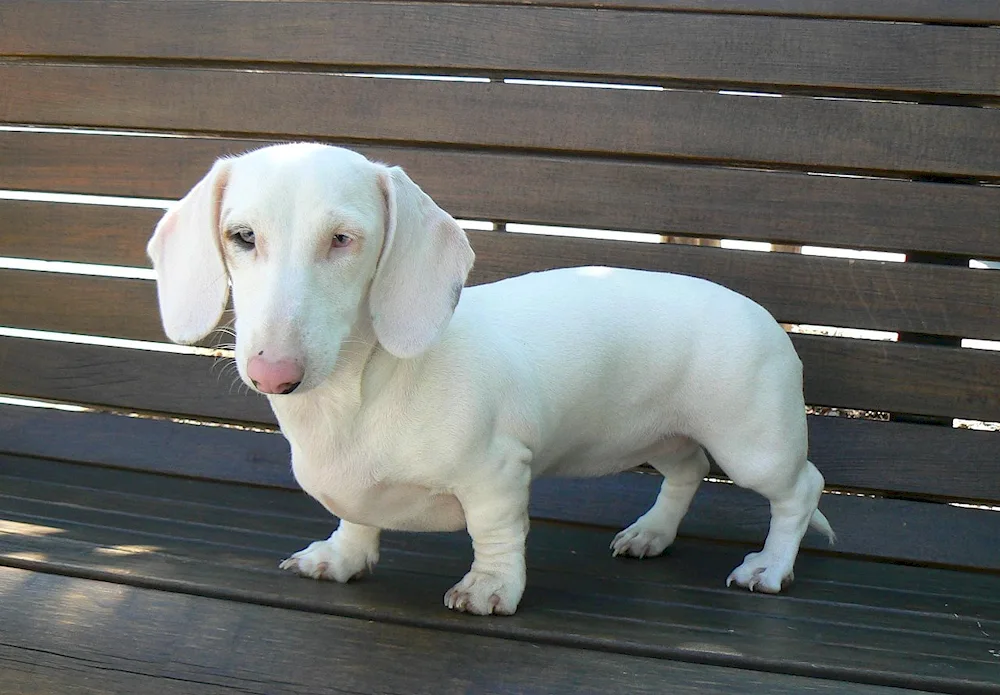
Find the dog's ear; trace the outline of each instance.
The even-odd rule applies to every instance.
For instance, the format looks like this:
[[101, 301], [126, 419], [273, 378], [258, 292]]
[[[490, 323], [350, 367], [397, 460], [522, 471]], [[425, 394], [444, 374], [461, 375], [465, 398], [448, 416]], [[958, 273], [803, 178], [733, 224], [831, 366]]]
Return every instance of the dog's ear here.
[[413, 357], [423, 352], [438, 338], [448, 324], [474, 260], [474, 254], [462, 229], [454, 219], [434, 203], [399, 167], [380, 170], [379, 181], [386, 203], [386, 226], [383, 246], [369, 294], [369, 306], [376, 337], [391, 354], [401, 358]]
[[218, 324], [228, 298], [228, 278], [221, 254], [219, 232], [221, 198], [229, 175], [229, 162], [221, 159], [200, 182], [160, 220], [147, 246], [147, 252], [152, 260], [156, 275], [159, 304], [164, 328], [168, 337], [175, 342], [186, 344], [194, 343], [210, 333]]

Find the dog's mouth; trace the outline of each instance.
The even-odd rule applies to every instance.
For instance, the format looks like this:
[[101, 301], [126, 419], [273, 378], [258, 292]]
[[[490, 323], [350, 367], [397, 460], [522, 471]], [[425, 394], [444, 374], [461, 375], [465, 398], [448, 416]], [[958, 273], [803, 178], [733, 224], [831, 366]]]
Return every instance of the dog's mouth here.
[[251, 379], [253, 386], [260, 392], [269, 395], [287, 395], [292, 393], [303, 383], [299, 381], [293, 383], [283, 384], [276, 388], [283, 389], [276, 392], [266, 392], [257, 381]]

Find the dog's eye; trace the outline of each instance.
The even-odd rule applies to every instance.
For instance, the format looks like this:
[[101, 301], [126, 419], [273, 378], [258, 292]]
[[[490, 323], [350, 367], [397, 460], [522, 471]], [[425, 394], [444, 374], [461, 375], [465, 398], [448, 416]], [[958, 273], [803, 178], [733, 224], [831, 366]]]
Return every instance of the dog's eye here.
[[238, 227], [230, 231], [229, 238], [239, 246], [246, 249], [252, 249], [255, 245], [255, 234], [252, 229], [245, 227]]
[[333, 236], [332, 243], [332, 248], [343, 248], [349, 246], [353, 241], [351, 237], [345, 234], [337, 234]]

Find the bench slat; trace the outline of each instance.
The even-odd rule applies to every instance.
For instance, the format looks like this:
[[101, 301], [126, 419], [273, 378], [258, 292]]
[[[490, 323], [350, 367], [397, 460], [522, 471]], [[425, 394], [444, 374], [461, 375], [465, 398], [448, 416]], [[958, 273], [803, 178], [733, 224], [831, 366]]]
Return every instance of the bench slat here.
[[[698, 693], [721, 695], [744, 685], [783, 695], [807, 691], [824, 694], [889, 695], [898, 691], [876, 686], [838, 684], [805, 677], [760, 673], [556, 646], [542, 650], [521, 641], [347, 618], [84, 579], [1, 568], [0, 591], [10, 598], [0, 611], [11, 635], [0, 650], [0, 687], [6, 692], [21, 692], [26, 686], [39, 695], [109, 692], [154, 692], [166, 695], [216, 695], [239, 692], [325, 692], [333, 680], [339, 690], [361, 694], [396, 692], [431, 694], [504, 691], [513, 688], [557, 694], [653, 693], [666, 686], [676, 693], [694, 693], [687, 685], [698, 682]], [[71, 612], [52, 596], [76, 598]], [[262, 625], [267, 629], [267, 639], [257, 639]], [[621, 673], [637, 675], [623, 680]]]
[[[0, 355], [5, 369], [0, 370], [0, 393], [120, 408], [189, 415], [218, 420], [275, 423], [273, 415], [263, 397], [241, 395], [245, 388], [235, 381], [230, 368], [212, 358], [4, 337], [0, 339]], [[997, 355], [985, 351], [921, 345], [796, 335], [792, 339], [803, 361], [806, 377], [806, 401], [810, 404], [996, 421], [1000, 420], [1000, 371], [996, 367]]]
[[763, 98], [688, 91], [656, 92], [578, 88], [549, 88], [532, 85], [450, 83], [332, 76], [319, 74], [161, 68], [0, 64], [0, 122], [261, 135], [403, 141], [484, 147], [681, 158], [702, 161], [834, 171], [923, 173], [988, 178], [1000, 177], [1000, 140], [992, 136], [1000, 129], [1000, 110], [795, 97]]
[[[0, 452], [193, 477], [297, 489], [288, 464], [290, 454], [287, 442], [276, 434], [221, 427], [206, 427], [158, 419], [125, 417], [107, 413], [78, 413], [0, 404]], [[1000, 434], [944, 427], [832, 417], [810, 416], [810, 457], [821, 469], [829, 487], [879, 492], [921, 498], [1000, 502]], [[947, 476], [942, 475], [943, 457], [947, 460]]]
[[[995, 663], [987, 648], [993, 643], [977, 627], [990, 634], [1000, 616], [995, 596], [997, 577], [981, 574], [873, 564], [803, 552], [797, 565], [797, 582], [787, 596], [771, 597], [724, 589], [721, 580], [743, 548], [682, 540], [666, 559], [641, 562], [613, 560], [607, 551], [607, 531], [535, 523], [527, 551], [531, 580], [519, 618], [509, 621], [472, 621], [442, 609], [439, 594], [467, 564], [470, 544], [464, 534], [385, 534], [380, 568], [372, 579], [343, 586], [321, 585], [292, 578], [276, 569], [273, 559], [311, 537], [325, 534], [330, 525], [314, 512], [284, 516], [169, 501], [156, 492], [145, 500], [104, 494], [100, 485], [70, 493], [73, 506], [13, 495], [3, 503], [8, 520], [28, 524], [28, 534], [2, 538], [5, 564], [167, 589], [390, 623], [403, 620], [412, 625], [590, 649], [851, 679], [952, 692], [991, 692]], [[146, 547], [148, 552], [112, 552], [97, 550], [107, 546]], [[303, 510], [316, 510], [315, 505], [299, 495]], [[31, 536], [32, 526], [56, 530]], [[118, 514], [118, 507], [139, 511]]]
[[633, 10], [694, 11], [741, 14], [756, 14], [772, 16], [793, 16], [943, 23], [995, 25], [1000, 23], [1000, 10], [992, 0], [964, 0], [960, 4], [950, 0], [910, 0], [904, 4], [893, 0], [464, 0], [469, 3], [482, 4], [548, 5], [573, 7], [626, 9]]
[[[810, 87], [816, 90], [894, 90], [966, 95], [1000, 95], [1000, 35], [988, 28], [679, 13], [621, 12], [566, 8], [426, 3], [314, 2], [310, 3], [256, 2], [250, 11], [241, 3], [169, 2], [93, 2], [21, 0], [0, 8], [0, 20], [8, 29], [0, 40], [0, 54], [22, 56], [221, 61], [348, 66], [354, 69], [427, 70], [464, 73], [486, 71], [502, 75], [590, 76], [618, 81], [655, 80], [773, 89]], [[101, 29], [116, 26], [112, 34]]]
[[[906, 331], [990, 340], [1000, 339], [1000, 320], [995, 309], [1000, 290], [1000, 273], [989, 270], [829, 258], [669, 244], [653, 244], [499, 232], [470, 231], [469, 235], [478, 260], [468, 282], [473, 285], [551, 268], [593, 265], [604, 265], [681, 273], [712, 280], [759, 301], [780, 322], [892, 331]], [[0, 300], [0, 325], [145, 340], [164, 341], [152, 281], [94, 277], [0, 269], [0, 284], [5, 288]], [[144, 240], [136, 239], [137, 249], [142, 249]]]
[[[521, 155], [365, 146], [356, 148], [376, 160], [403, 166], [436, 201], [456, 217], [683, 234], [900, 251], [925, 251], [1000, 258], [1000, 187], [818, 176], [709, 167]], [[0, 132], [0, 187], [48, 191], [179, 199], [202, 177], [216, 157], [261, 146], [259, 141]], [[19, 256], [138, 265], [146, 263], [141, 247], [159, 212], [68, 206], [47, 207], [42, 203], [0, 201], [0, 253]], [[43, 238], [52, 228], [68, 246], [67, 251]], [[106, 225], [108, 238], [88, 233], [101, 224]]]

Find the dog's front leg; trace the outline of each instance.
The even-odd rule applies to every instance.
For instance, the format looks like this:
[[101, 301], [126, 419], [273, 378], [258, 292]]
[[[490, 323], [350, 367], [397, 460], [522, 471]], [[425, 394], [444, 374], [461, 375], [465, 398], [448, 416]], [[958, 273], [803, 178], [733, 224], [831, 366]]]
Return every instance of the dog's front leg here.
[[314, 542], [306, 548], [295, 553], [279, 565], [281, 569], [292, 570], [303, 576], [318, 579], [325, 579], [344, 583], [372, 570], [379, 559], [379, 544], [380, 530], [374, 527], [351, 523], [342, 519], [339, 526], [327, 540]]
[[465, 577], [445, 594], [444, 603], [450, 609], [479, 615], [500, 614], [509, 615], [514, 613], [523, 594], [526, 582], [525, 546], [529, 526], [528, 503], [531, 475], [525, 456], [519, 456], [504, 463], [496, 478], [465, 489], [458, 489], [454, 491], [463, 507], [468, 531], [472, 539], [474, 554], [472, 567]]

